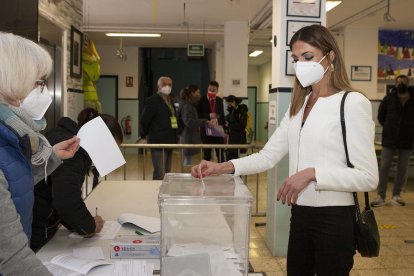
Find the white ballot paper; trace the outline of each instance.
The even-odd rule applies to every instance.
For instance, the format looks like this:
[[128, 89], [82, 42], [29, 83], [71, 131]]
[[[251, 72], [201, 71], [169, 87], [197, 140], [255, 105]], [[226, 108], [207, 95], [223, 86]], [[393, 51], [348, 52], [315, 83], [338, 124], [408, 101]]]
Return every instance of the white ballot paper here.
[[108, 128], [101, 117], [96, 117], [82, 126], [77, 134], [80, 139], [80, 146], [87, 152], [98, 171], [101, 177], [106, 175], [126, 163], [126, 162], [116, 142]]
[[[93, 240], [110, 240], [114, 239], [121, 227], [121, 226], [122, 225], [115, 221], [105, 221], [103, 227], [100, 232], [95, 234], [94, 236], [93, 236], [86, 239]], [[69, 238], [78, 239], [83, 239], [84, 237], [74, 232], [73, 232], [68, 235]]]
[[83, 248], [73, 248], [73, 257], [81, 259], [88, 259], [103, 260], [105, 259], [104, 254], [101, 247], [85, 247]]

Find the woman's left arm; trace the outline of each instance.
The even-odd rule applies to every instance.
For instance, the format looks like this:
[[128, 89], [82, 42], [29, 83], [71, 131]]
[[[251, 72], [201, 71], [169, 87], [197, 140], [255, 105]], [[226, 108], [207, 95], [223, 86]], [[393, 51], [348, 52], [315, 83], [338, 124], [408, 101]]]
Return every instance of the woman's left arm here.
[[[359, 93], [350, 93], [345, 102], [345, 120], [347, 144], [350, 162], [354, 165], [354, 168], [347, 167], [341, 168], [315, 167], [316, 185], [316, 190], [325, 190], [354, 192], [371, 191], [377, 188], [378, 182], [378, 167], [374, 144], [375, 129], [375, 125], [372, 119], [372, 106], [370, 102], [366, 97]], [[341, 152], [345, 153], [342, 138], [339, 142]]]

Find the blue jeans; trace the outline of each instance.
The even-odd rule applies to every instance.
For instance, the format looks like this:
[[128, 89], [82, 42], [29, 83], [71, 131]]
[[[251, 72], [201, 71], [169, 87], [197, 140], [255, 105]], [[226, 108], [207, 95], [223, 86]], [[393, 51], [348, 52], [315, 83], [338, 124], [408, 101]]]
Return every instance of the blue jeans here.
[[407, 179], [407, 173], [410, 155], [411, 155], [411, 150], [395, 149], [384, 147], [383, 146], [381, 156], [381, 163], [379, 171], [379, 176], [378, 195], [385, 199], [388, 181], [389, 174], [392, 164], [394, 154], [397, 154], [398, 158], [397, 165], [397, 172], [394, 184], [393, 191], [393, 196], [400, 195], [401, 189]]
[[161, 180], [164, 178], [164, 174], [170, 172], [171, 170], [172, 158], [172, 149], [164, 149], [164, 155], [163, 153], [163, 149], [151, 149], [151, 157], [154, 169], [153, 174], [153, 180]]

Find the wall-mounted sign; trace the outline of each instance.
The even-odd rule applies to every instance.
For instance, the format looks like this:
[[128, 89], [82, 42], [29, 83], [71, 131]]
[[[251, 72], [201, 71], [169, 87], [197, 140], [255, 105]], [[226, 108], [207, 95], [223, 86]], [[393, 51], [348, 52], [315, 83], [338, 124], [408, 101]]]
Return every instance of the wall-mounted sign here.
[[204, 44], [188, 44], [187, 51], [187, 55], [190, 56], [204, 56]]
[[276, 101], [269, 101], [269, 107], [268, 120], [269, 124], [274, 125], [276, 124]]

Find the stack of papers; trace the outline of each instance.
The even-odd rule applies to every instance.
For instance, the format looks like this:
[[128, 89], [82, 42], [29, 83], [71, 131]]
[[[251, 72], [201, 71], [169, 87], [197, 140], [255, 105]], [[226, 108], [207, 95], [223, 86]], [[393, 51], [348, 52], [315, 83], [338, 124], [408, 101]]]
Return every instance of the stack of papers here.
[[139, 227], [145, 230], [150, 233], [155, 233], [160, 231], [161, 227], [160, 218], [148, 217], [130, 213], [123, 213], [125, 214], [121, 214], [118, 218], [118, 222], [121, 224], [129, 223]]

